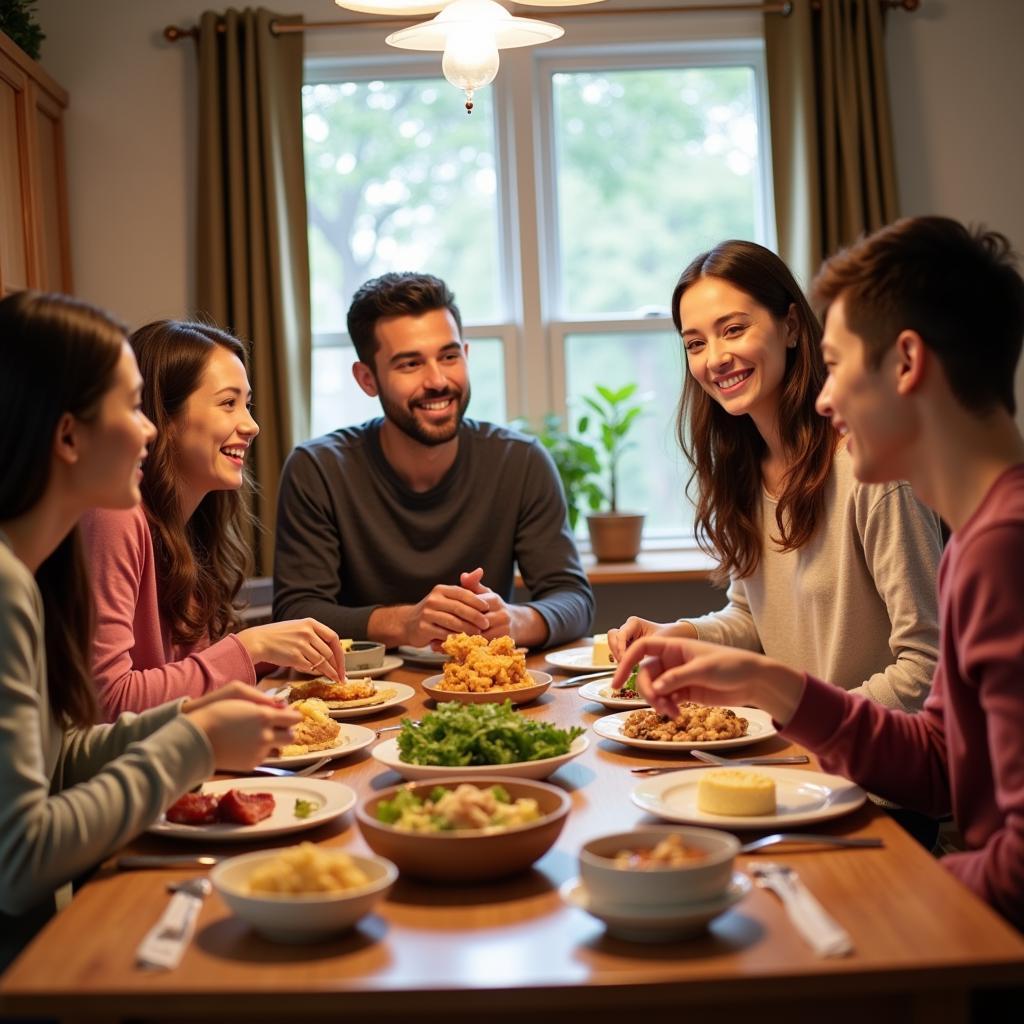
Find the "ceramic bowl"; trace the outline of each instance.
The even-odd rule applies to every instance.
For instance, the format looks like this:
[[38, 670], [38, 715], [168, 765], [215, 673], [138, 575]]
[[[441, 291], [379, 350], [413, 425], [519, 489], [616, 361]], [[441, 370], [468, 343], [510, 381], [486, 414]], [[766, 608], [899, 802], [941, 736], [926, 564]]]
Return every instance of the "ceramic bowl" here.
[[528, 703], [538, 698], [550, 687], [553, 679], [551, 674], [538, 670], [528, 669], [531, 685], [510, 689], [495, 689], [484, 691], [453, 691], [441, 689], [439, 684], [444, 680], [444, 674], [433, 675], [423, 680], [421, 684], [425, 692], [437, 703], [452, 701], [460, 703], [504, 703], [507, 699], [515, 706]]
[[424, 798], [437, 786], [453, 789], [467, 780], [445, 777], [391, 787], [376, 793], [357, 808], [356, 821], [370, 849], [396, 863], [403, 875], [448, 882], [473, 882], [503, 877], [526, 870], [552, 847], [561, 831], [571, 806], [571, 799], [562, 789], [543, 782], [502, 776], [473, 777], [472, 784], [484, 789], [495, 784], [504, 787], [513, 801], [521, 797], [532, 798], [538, 802], [541, 818], [525, 825], [490, 834], [477, 830], [462, 830], [437, 833], [418, 833], [400, 830], [377, 819], [376, 810], [380, 801], [391, 799], [401, 790], [407, 788]]
[[222, 861], [211, 870], [210, 879], [215, 889], [234, 914], [270, 940], [292, 943], [314, 942], [349, 928], [368, 913], [376, 903], [385, 897], [398, 877], [397, 866], [380, 857], [351, 854], [352, 858], [371, 880], [366, 885], [337, 893], [283, 894], [253, 894], [248, 891], [247, 881], [253, 870], [278, 856], [282, 850], [270, 850], [245, 854]]
[[356, 640], [344, 654], [346, 672], [359, 671], [378, 668], [382, 665], [385, 653], [385, 647], [383, 643], [361, 640]]
[[[631, 831], [602, 836], [585, 843], [579, 855], [580, 877], [596, 905], [638, 908], [701, 902], [721, 896], [730, 884], [739, 842], [732, 834], [712, 829], [662, 826], [644, 826]], [[652, 849], [669, 834], [677, 834], [687, 847], [704, 851], [705, 857], [677, 867], [626, 868], [616, 866], [614, 859], [619, 851]]]

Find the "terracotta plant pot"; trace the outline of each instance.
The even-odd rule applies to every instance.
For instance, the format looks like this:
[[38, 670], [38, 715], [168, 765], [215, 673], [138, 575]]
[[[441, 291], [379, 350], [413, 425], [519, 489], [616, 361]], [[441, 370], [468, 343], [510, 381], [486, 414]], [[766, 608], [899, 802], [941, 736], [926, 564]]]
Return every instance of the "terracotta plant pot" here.
[[640, 551], [644, 517], [642, 513], [588, 513], [587, 520], [592, 549], [597, 560], [603, 562], [634, 561]]

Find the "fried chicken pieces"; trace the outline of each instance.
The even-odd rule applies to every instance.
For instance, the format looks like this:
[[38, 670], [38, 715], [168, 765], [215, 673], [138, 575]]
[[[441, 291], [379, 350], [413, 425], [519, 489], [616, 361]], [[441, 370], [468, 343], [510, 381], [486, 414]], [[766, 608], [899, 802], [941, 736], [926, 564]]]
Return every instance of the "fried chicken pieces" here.
[[283, 746], [276, 756], [295, 756], [329, 748], [336, 745], [340, 727], [339, 723], [330, 718], [327, 703], [314, 697], [293, 702], [292, 707], [304, 716], [292, 729], [292, 742]]
[[489, 641], [482, 635], [450, 634], [442, 644], [442, 649], [453, 658], [443, 668], [443, 678], [436, 689], [454, 692], [481, 692], [522, 688], [534, 683], [526, 670], [525, 651], [517, 647], [510, 636], [500, 636]]

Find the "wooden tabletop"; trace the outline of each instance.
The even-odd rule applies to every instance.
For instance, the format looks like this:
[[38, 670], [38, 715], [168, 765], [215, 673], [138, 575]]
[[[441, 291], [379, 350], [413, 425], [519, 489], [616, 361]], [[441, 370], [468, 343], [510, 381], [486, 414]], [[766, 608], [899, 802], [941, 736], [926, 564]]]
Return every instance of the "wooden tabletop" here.
[[[662, 944], [637, 944], [609, 937], [600, 922], [562, 902], [557, 887], [577, 873], [578, 847], [589, 838], [651, 820], [630, 801], [631, 766], [678, 758], [630, 749], [590, 733], [590, 748], [550, 779], [572, 795], [573, 809], [557, 845], [527, 874], [490, 884], [454, 886], [400, 879], [389, 898], [350, 933], [316, 945], [292, 946], [266, 942], [233, 917], [215, 894], [205, 901], [197, 933], [178, 970], [150, 973], [134, 966], [134, 950], [166, 904], [165, 884], [187, 872], [158, 870], [117, 872], [110, 863], [100, 870], [0, 979], [0, 1015], [45, 1015], [66, 1020], [224, 1018], [287, 1020], [525, 1020], [624, 1021], [639, 1013], [671, 1013], [674, 1022], [704, 1011], [706, 1021], [820, 1021], [827, 1006], [827, 1024], [966, 1021], [970, 991], [1024, 983], [1024, 939], [963, 887], [889, 818], [870, 803], [847, 817], [814, 826], [815, 831], [884, 837], [885, 849], [778, 851], [771, 858], [790, 864], [855, 941], [853, 956], [819, 960], [794, 930], [774, 896], [758, 888], [696, 939]], [[521, 713], [561, 724], [591, 725], [606, 709], [581, 699], [576, 689], [552, 689]], [[336, 776], [362, 797], [399, 780], [363, 751], [337, 763]], [[357, 851], [366, 850], [351, 813], [300, 837]], [[199, 852], [193, 844], [145, 836], [132, 845], [133, 852]], [[430, 708], [418, 693], [400, 712], [355, 720], [363, 725], [386, 725]], [[433, 670], [406, 665], [391, 677], [415, 685]], [[757, 753], [792, 752], [795, 748], [777, 736], [757, 744]], [[249, 848], [232, 844], [213, 852], [233, 854]], [[740, 870], [756, 858], [740, 857]]]

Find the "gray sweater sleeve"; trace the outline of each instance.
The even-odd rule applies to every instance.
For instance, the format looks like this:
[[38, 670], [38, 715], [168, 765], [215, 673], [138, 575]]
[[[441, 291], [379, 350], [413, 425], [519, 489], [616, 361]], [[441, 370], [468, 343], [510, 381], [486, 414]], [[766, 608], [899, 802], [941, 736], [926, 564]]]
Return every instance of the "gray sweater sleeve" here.
[[379, 604], [351, 607], [338, 604], [339, 570], [343, 572], [341, 542], [328, 484], [317, 462], [309, 452], [300, 447], [295, 449], [286, 461], [280, 483], [275, 537], [273, 616], [276, 621], [310, 617], [328, 626], [343, 638], [366, 638], [370, 614]]
[[550, 456], [539, 444], [531, 445], [531, 460], [521, 501], [516, 529], [516, 559], [524, 585], [531, 595], [527, 606], [534, 608], [546, 622], [550, 633], [545, 646], [556, 646], [590, 633], [594, 612], [594, 597], [589, 581], [583, 570], [576, 547], [568, 526], [565, 501], [557, 471]]
[[762, 649], [759, 635], [751, 610], [744, 581], [738, 578], [732, 578], [728, 589], [726, 606], [721, 610], [688, 620], [696, 628], [699, 640], [748, 650], [759, 653]]
[[24, 579], [10, 570], [11, 558], [0, 569], [0, 914], [22, 915], [45, 900], [55, 889], [95, 864], [152, 823], [175, 797], [211, 774], [212, 755], [205, 737], [170, 703], [140, 715], [127, 715], [112, 725], [62, 734], [49, 709], [46, 691], [41, 598], [26, 571]]

